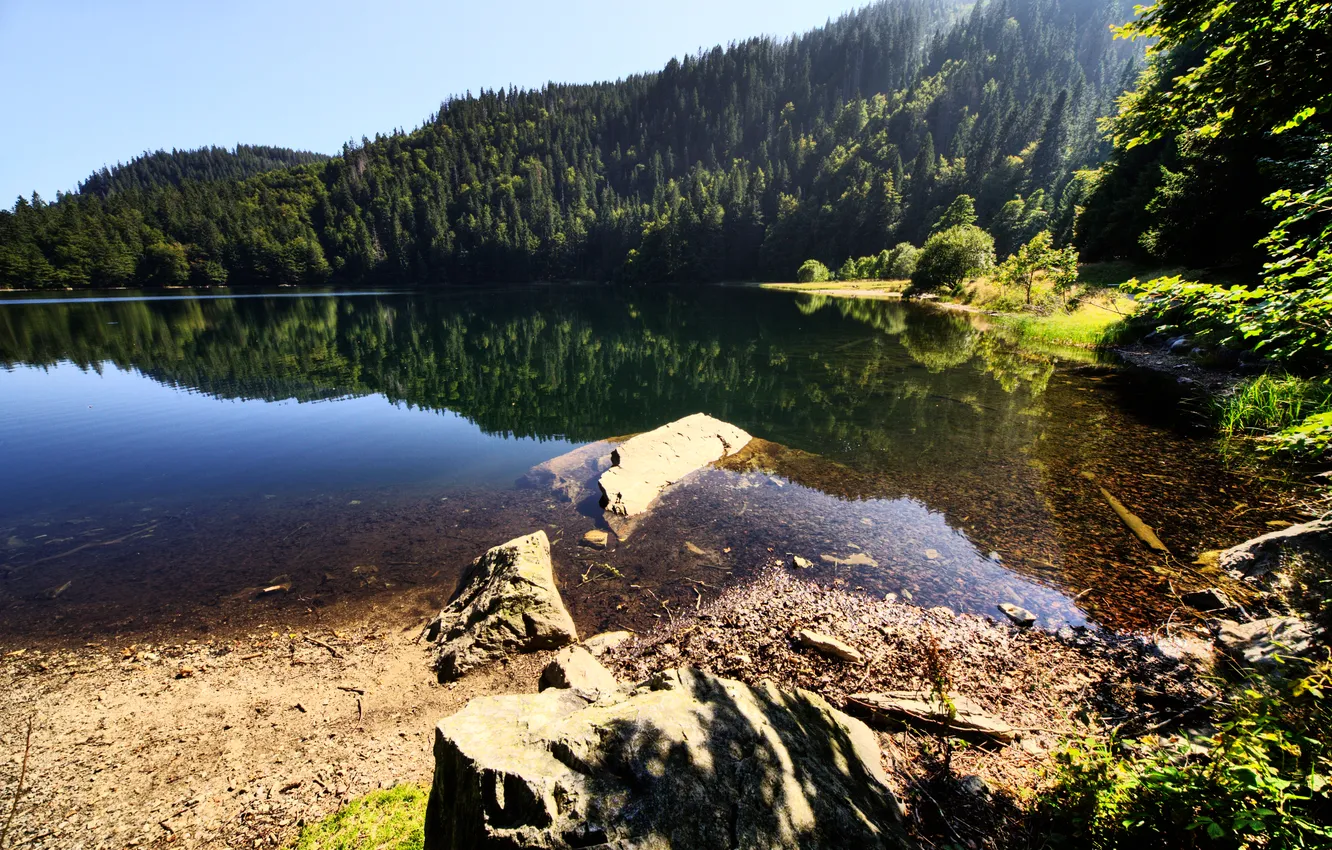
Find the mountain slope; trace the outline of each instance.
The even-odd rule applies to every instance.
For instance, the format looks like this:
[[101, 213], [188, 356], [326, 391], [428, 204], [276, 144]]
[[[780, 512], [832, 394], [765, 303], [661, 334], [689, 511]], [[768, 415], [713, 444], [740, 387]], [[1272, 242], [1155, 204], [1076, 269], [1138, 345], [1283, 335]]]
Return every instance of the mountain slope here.
[[329, 160], [327, 155], [278, 147], [251, 145], [238, 145], [231, 149], [213, 146], [191, 150], [159, 151], [142, 155], [112, 168], [103, 167], [79, 185], [79, 193], [105, 197], [115, 192], [133, 189], [148, 190], [168, 186], [178, 187], [186, 180], [205, 181], [246, 178], [269, 171]]
[[983, 224], [1002, 215], [1008, 202], [1057, 219], [1076, 199], [1061, 197], [1073, 171], [1105, 155], [1094, 127], [1138, 61], [1134, 46], [1111, 41], [1108, 26], [1128, 13], [1101, 0], [1006, 0], [970, 8], [927, 0], [881, 2], [790, 40], [754, 39], [670, 62], [664, 70], [611, 83], [493, 91], [449, 100], [421, 128], [347, 146], [338, 158], [241, 179], [127, 190], [101, 197], [69, 196], [52, 205], [23, 202], [0, 216], [0, 283], [13, 286], [203, 283], [302, 283], [383, 279], [439, 283], [546, 278], [617, 278], [648, 281], [791, 276], [807, 255], [833, 263], [925, 234], [939, 208], [962, 191], [976, 196]]

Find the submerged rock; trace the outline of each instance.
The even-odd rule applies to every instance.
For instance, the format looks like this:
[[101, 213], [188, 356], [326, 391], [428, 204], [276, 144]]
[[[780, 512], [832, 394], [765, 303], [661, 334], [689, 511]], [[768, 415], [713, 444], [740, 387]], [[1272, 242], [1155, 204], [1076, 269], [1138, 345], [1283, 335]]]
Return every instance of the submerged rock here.
[[1027, 609], [1011, 603], [1000, 603], [996, 607], [1014, 623], [1024, 628], [1034, 625], [1037, 619], [1036, 615]]
[[614, 449], [611, 454], [612, 467], [601, 474], [599, 481], [606, 510], [614, 514], [632, 516], [648, 509], [664, 489], [690, 473], [740, 450], [751, 440], [750, 434], [737, 427], [700, 412], [631, 438]]
[[581, 545], [595, 549], [602, 550], [607, 548], [609, 541], [609, 533], [603, 530], [593, 529], [585, 533], [581, 539]]
[[511, 653], [561, 647], [577, 640], [577, 631], [555, 585], [548, 540], [543, 530], [492, 548], [474, 561], [460, 581], [459, 587], [431, 627], [430, 632], [438, 637], [436, 668], [441, 681], [455, 679], [477, 666]]
[[612, 441], [598, 441], [571, 451], [533, 467], [517, 481], [521, 487], [548, 488], [564, 499], [577, 503], [589, 492], [598, 476], [611, 467], [611, 454], [616, 444]]
[[436, 726], [435, 774], [426, 817], [426, 849], [487, 848], [691, 848], [893, 848], [910, 846], [900, 828], [901, 808], [886, 782], [875, 737], [865, 725], [832, 708], [821, 697], [803, 690], [783, 691], [768, 683], [754, 687], [688, 668], [661, 673], [633, 690], [590, 705], [571, 691], [551, 688], [540, 693], [479, 698]]

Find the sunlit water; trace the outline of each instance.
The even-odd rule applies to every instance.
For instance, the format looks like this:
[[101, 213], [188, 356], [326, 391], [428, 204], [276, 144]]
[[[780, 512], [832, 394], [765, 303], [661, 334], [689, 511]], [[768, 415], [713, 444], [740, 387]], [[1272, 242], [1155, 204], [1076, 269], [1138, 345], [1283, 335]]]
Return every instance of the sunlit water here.
[[[203, 605], [211, 621], [229, 622], [255, 586], [285, 575], [308, 610], [432, 581], [445, 595], [465, 560], [510, 536], [543, 527], [552, 535], [564, 595], [586, 628], [641, 621], [661, 599], [683, 606], [795, 553], [816, 562], [809, 577], [932, 605], [993, 614], [995, 602], [1013, 601], [1038, 613], [1044, 626], [1087, 623], [1150, 628], [1169, 615], [1173, 585], [1206, 579], [1187, 565], [1195, 555], [1263, 529], [1270, 492], [1222, 467], [1206, 435], [1186, 429], [1170, 382], [1018, 348], [964, 315], [881, 301], [831, 301], [749, 289], [645, 290], [527, 287], [479, 293], [397, 292], [218, 297], [19, 299], [0, 304], [0, 607], [7, 632], [128, 630], [179, 619]], [[768, 443], [744, 469], [708, 471], [669, 494], [628, 543], [592, 560], [574, 541], [601, 520], [595, 505], [515, 484], [530, 467], [591, 441], [637, 433], [699, 410], [735, 423]], [[1103, 484], [1158, 529], [1175, 556], [1154, 556], [1127, 533], [1099, 494]]]

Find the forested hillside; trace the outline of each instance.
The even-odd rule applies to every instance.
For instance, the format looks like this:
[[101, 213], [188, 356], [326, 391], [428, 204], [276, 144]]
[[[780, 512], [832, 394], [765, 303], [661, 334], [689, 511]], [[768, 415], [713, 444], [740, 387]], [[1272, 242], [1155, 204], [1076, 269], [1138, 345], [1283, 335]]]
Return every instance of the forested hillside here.
[[117, 186], [110, 193], [84, 192], [48, 205], [35, 197], [0, 215], [0, 286], [83, 286], [405, 280], [434, 283], [567, 278], [669, 281], [793, 277], [801, 261], [814, 256], [830, 265], [924, 237], [944, 207], [963, 192], [974, 197], [980, 222], [1013, 245], [1045, 226], [1066, 237], [1088, 181], [1073, 176], [1109, 153], [1095, 125], [1136, 77], [1141, 47], [1113, 39], [1109, 26], [1131, 16], [1122, 3], [1103, 0], [1007, 0], [969, 7], [939, 0], [888, 0], [786, 41], [758, 38], [673, 61], [664, 70], [612, 83], [488, 91], [449, 100], [421, 128], [348, 145], [337, 158], [236, 180]]
[[180, 186], [185, 180], [204, 181], [228, 179], [239, 180], [269, 171], [328, 160], [328, 155], [277, 147], [253, 145], [238, 145], [233, 149], [211, 146], [193, 150], [177, 150], [148, 153], [112, 168], [105, 167], [93, 173], [79, 187], [79, 193], [106, 196], [116, 192], [131, 190], [145, 191], [165, 186]]

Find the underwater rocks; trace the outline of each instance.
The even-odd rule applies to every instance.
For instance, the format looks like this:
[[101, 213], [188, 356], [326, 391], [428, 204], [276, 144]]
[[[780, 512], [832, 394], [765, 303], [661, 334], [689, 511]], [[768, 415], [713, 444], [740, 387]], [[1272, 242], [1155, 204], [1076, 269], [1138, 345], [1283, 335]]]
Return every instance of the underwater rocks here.
[[739, 451], [750, 441], [751, 436], [738, 427], [703, 414], [697, 413], [631, 438], [611, 451], [611, 468], [602, 473], [599, 480], [605, 509], [612, 514], [631, 517], [648, 509], [664, 489], [692, 472]]
[[1036, 615], [1030, 611], [1017, 605], [1010, 603], [1000, 603], [996, 607], [1007, 617], [1014, 623], [1021, 627], [1026, 628], [1034, 625], [1037, 619]]
[[590, 548], [600, 550], [606, 549], [609, 543], [609, 536], [608, 532], [598, 529], [593, 529], [585, 533], [580, 541], [580, 545]]
[[577, 641], [577, 631], [554, 582], [549, 542], [543, 530], [494, 547], [475, 560], [462, 577], [458, 588], [428, 630], [438, 647], [435, 666], [441, 681], [453, 680], [472, 669], [510, 653], [557, 648]]
[[518, 480], [519, 487], [548, 488], [564, 499], [577, 504], [589, 492], [593, 481], [611, 466], [611, 453], [615, 445], [614, 441], [598, 441], [578, 448], [533, 467]]
[[540, 693], [477, 698], [436, 727], [434, 779], [426, 816], [426, 850], [502, 847], [559, 848], [588, 847], [758, 848], [894, 848], [910, 846], [899, 826], [901, 807], [887, 784], [874, 734], [862, 723], [839, 712], [820, 697], [805, 690], [783, 690], [769, 683], [752, 686], [688, 668], [666, 670], [635, 687], [591, 703], [569, 690], [550, 688]]

